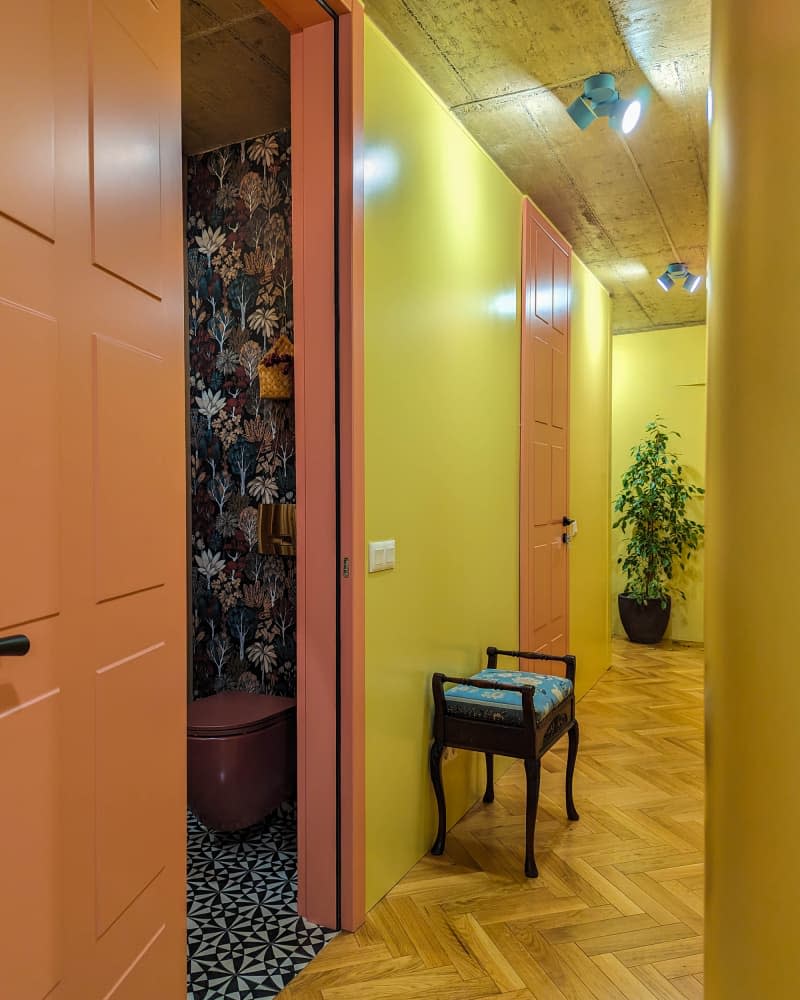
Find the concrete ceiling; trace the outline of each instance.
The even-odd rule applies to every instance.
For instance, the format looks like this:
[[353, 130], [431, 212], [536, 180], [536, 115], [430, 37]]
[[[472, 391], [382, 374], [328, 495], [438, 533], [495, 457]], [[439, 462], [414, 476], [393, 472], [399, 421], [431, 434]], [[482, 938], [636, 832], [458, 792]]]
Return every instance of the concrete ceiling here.
[[[692, 296], [677, 286], [667, 295], [654, 282], [670, 261], [684, 260], [691, 270], [705, 275], [707, 242], [707, 99], [710, 19], [709, 0], [366, 0], [367, 13], [508, 175], [550, 217], [614, 297], [614, 329], [617, 333], [704, 322], [706, 303], [705, 287]], [[623, 97], [647, 86], [651, 101], [639, 128], [626, 139], [611, 130], [606, 121], [598, 121], [581, 133], [564, 109], [580, 93], [584, 78], [601, 71], [614, 73]]]
[[182, 0], [183, 145], [185, 154], [193, 154], [290, 126], [289, 32], [256, 0]]

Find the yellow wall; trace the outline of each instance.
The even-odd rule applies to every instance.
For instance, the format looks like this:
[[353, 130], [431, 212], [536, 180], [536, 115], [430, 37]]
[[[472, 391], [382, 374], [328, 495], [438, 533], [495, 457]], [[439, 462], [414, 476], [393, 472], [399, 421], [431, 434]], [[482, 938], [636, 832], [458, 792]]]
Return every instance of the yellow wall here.
[[[663, 417], [669, 428], [682, 434], [673, 445], [693, 481], [702, 486], [705, 482], [706, 390], [706, 328], [701, 326], [619, 335], [613, 339], [612, 408], [612, 500], [620, 488], [622, 475], [631, 462], [630, 449], [641, 439], [646, 424], [657, 415]], [[686, 602], [674, 599], [669, 633], [673, 639], [702, 642], [704, 637], [703, 548], [691, 561], [685, 575], [675, 581], [687, 594]], [[614, 530], [612, 538], [612, 620], [614, 634], [624, 635], [617, 608], [617, 596], [624, 588], [624, 579], [615, 562], [624, 549], [621, 533]], [[703, 522], [704, 503], [697, 501], [690, 508], [690, 515]]]
[[[482, 667], [487, 644], [516, 647], [518, 640], [519, 353], [520, 347], [521, 195], [369, 20], [366, 32], [366, 210], [365, 214], [366, 428], [366, 518], [368, 539], [397, 539], [397, 569], [368, 577], [366, 591], [367, 906], [374, 904], [430, 847], [434, 833], [434, 805], [427, 768], [431, 729], [430, 675], [437, 669], [464, 676]], [[571, 509], [580, 522], [569, 575], [573, 646], [579, 658], [579, 694], [608, 666], [609, 298], [598, 282], [574, 259], [575, 301], [572, 330]], [[444, 765], [450, 826], [483, 793], [484, 767], [479, 756], [461, 753]]]
[[800, 850], [800, 796], [796, 795], [800, 740], [800, 689], [796, 568], [800, 560], [800, 536], [793, 522], [800, 490], [798, 454], [800, 342], [797, 331], [797, 234], [800, 229], [800, 129], [790, 128], [776, 95], [794, 94], [800, 84], [800, 6], [796, 0], [774, 0], [767, 5], [714, 0], [712, 27], [713, 124], [711, 129], [709, 351], [708, 517], [706, 686], [707, 838], [705, 995], [708, 1000], [795, 1000], [800, 990]]
[[[518, 631], [519, 278], [522, 196], [369, 21], [366, 30], [366, 216], [365, 220], [366, 426], [366, 519], [368, 539], [397, 539], [397, 569], [367, 577], [366, 634], [367, 904], [372, 905], [431, 847], [434, 805], [426, 766], [431, 727], [430, 675], [437, 670], [465, 676], [483, 667], [482, 652], [488, 644], [516, 646]], [[477, 755], [461, 753], [444, 765], [450, 823], [478, 797], [484, 767]]]
[[609, 493], [611, 428], [611, 364], [610, 297], [602, 285], [573, 254], [572, 263], [572, 284], [570, 420], [570, 513], [579, 526], [570, 551], [570, 649], [578, 657], [577, 692], [581, 696], [610, 665], [609, 593], [610, 527]]

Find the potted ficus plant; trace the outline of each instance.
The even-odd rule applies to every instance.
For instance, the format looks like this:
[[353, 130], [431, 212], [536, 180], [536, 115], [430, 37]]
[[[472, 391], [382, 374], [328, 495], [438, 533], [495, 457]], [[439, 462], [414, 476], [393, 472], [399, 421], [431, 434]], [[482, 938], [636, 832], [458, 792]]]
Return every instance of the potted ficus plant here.
[[623, 477], [621, 489], [614, 503], [614, 510], [618, 516], [612, 526], [621, 530], [626, 539], [625, 554], [617, 560], [626, 578], [626, 590], [618, 598], [620, 616], [628, 638], [637, 643], [658, 643], [663, 636], [669, 620], [672, 596], [685, 599], [685, 594], [672, 583], [679, 568], [682, 572], [700, 544], [704, 531], [704, 526], [687, 515], [687, 506], [695, 498], [704, 495], [704, 489], [690, 482], [676, 454], [669, 449], [670, 439], [681, 435], [668, 429], [660, 417], [646, 425], [646, 435], [631, 451], [633, 461]]

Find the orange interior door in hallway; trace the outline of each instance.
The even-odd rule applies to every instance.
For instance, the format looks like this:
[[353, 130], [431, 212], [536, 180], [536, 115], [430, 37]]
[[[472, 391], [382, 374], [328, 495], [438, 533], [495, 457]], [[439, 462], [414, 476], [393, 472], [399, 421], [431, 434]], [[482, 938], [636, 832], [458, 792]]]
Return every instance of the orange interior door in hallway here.
[[[179, 0], [27, 0], [7, 7], [0, 39], [0, 73], [5, 99], [0, 121], [0, 433], [3, 445], [0, 499], [0, 994], [9, 1000], [169, 1000], [185, 996], [185, 705], [186, 675], [185, 417], [180, 140]], [[26, 634], [31, 650], [23, 657], [3, 656], [2, 639]]]
[[523, 204], [523, 301], [521, 379], [521, 480], [520, 641], [523, 649], [561, 655], [568, 651], [568, 544], [562, 539], [566, 529], [562, 520], [568, 516], [569, 365], [571, 247], [526, 198]]

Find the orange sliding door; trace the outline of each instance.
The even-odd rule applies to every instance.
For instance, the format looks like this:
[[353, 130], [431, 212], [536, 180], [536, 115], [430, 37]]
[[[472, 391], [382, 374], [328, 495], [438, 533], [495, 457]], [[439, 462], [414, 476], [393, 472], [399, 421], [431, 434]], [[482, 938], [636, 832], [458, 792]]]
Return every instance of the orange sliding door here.
[[[298, 912], [314, 922], [355, 931], [364, 919], [364, 570], [363, 369], [363, 8], [357, 3], [349, 14], [345, 0], [330, 5], [339, 16], [336, 25], [321, 6], [297, 0], [265, 1], [292, 31], [292, 136], [298, 551]], [[338, 126], [333, 112], [338, 101]]]
[[185, 996], [185, 715], [186, 659], [185, 447], [179, 15], [179, 0], [30, 0], [8, 5], [0, 38], [0, 76], [5, 97], [0, 123], [0, 427], [3, 462], [0, 478], [0, 834], [0, 996], [9, 1000], [170, 1000]]
[[520, 642], [523, 649], [559, 655], [568, 651], [568, 542], [563, 520], [568, 516], [569, 369], [571, 247], [526, 198], [523, 204], [523, 309], [521, 375], [521, 575]]

